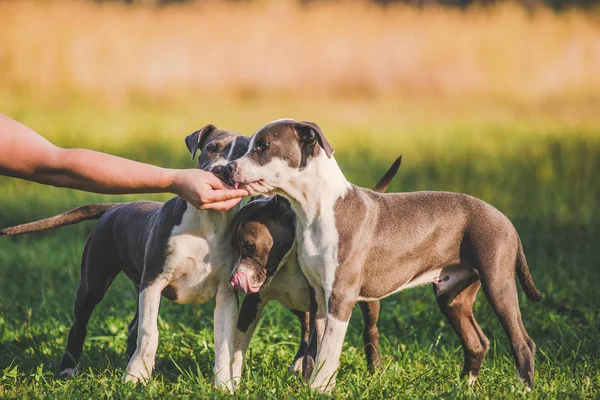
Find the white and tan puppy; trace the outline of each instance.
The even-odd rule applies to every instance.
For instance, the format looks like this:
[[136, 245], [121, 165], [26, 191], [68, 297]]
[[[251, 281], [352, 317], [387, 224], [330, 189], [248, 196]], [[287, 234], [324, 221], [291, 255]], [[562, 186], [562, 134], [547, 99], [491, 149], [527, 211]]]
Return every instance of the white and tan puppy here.
[[472, 304], [480, 285], [509, 337], [519, 376], [531, 387], [533, 383], [535, 345], [526, 332], [521, 318], [515, 281], [517, 275], [529, 299], [536, 301], [542, 298], [533, 283], [518, 234], [508, 218], [487, 203], [467, 195], [444, 192], [422, 192], [383, 194], [355, 186], [346, 180], [333, 156], [333, 149], [317, 124], [286, 119], [275, 121], [263, 127], [252, 136], [247, 154], [226, 166], [230, 178], [254, 195], [269, 193], [280, 194], [289, 200], [297, 217], [296, 230], [297, 250], [300, 267], [314, 289], [318, 308], [317, 321], [325, 319], [324, 332], [317, 349], [317, 357], [311, 387], [329, 391], [333, 386], [351, 311], [356, 302], [380, 299], [401, 290], [432, 282], [439, 306], [462, 341], [465, 357], [463, 373], [474, 382], [490, 344], [472, 314]]

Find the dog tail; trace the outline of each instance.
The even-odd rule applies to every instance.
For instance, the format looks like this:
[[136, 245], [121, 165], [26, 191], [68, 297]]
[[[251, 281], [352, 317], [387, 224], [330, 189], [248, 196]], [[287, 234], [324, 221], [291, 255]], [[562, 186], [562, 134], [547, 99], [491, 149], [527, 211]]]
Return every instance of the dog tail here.
[[37, 221], [11, 227], [0, 230], [0, 236], [12, 236], [49, 230], [77, 223], [85, 220], [96, 219], [100, 218], [105, 212], [121, 203], [107, 203], [105, 204], [90, 204], [79, 207], [66, 212], [59, 215]]
[[395, 160], [395, 161], [386, 173], [375, 186], [373, 190], [377, 192], [385, 192], [387, 189], [389, 184], [395, 176], [401, 164], [402, 160], [402, 155]]
[[533, 302], [538, 302], [542, 299], [542, 295], [537, 289], [534, 284], [524, 252], [521, 241], [519, 237], [517, 237], [518, 241], [518, 249], [516, 261], [516, 269], [518, 277], [522, 287], [526, 294], [527, 298]]

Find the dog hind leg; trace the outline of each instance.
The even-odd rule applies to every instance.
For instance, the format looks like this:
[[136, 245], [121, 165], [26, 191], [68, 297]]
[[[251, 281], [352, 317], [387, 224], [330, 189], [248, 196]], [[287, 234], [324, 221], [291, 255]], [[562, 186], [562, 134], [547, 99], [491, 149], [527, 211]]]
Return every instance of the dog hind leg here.
[[290, 310], [298, 319], [300, 324], [301, 330], [300, 341], [298, 349], [293, 361], [289, 368], [289, 372], [297, 376], [301, 376], [304, 357], [307, 351], [310, 339], [311, 329], [311, 325], [310, 321], [311, 319], [310, 312], [303, 312], [295, 310]]
[[95, 250], [88, 240], [82, 259], [81, 276], [77, 290], [74, 305], [74, 318], [70, 329], [65, 353], [59, 367], [59, 378], [69, 378], [75, 375], [82, 351], [87, 331], [87, 325], [90, 317], [95, 307], [102, 299], [108, 288], [120, 270], [114, 266], [117, 265], [106, 260], [95, 256]]
[[[470, 385], [474, 383], [478, 375], [485, 356], [489, 349], [490, 343], [488, 339], [484, 334], [478, 324], [473, 314], [473, 304], [478, 291], [482, 283], [478, 280], [468, 286], [453, 297], [447, 294], [443, 294], [436, 296], [436, 300], [442, 312], [460, 339], [463, 348], [464, 356], [464, 361], [463, 370], [461, 376], [468, 376]], [[434, 294], [439, 292], [434, 283]]]
[[534, 374], [534, 359], [535, 345], [525, 330], [521, 317], [518, 299], [518, 296], [514, 274], [503, 279], [499, 279], [494, 272], [499, 268], [491, 269], [485, 267], [480, 269], [480, 276], [482, 281], [484, 293], [507, 334], [510, 342], [512, 351], [515, 361], [519, 378], [523, 380], [531, 390], [533, 386]]
[[363, 337], [368, 368], [371, 373], [375, 372], [375, 369], [380, 365], [379, 344], [379, 334], [377, 326], [380, 310], [380, 301], [372, 301], [370, 302], [360, 302], [359, 305], [363, 315], [364, 325]]

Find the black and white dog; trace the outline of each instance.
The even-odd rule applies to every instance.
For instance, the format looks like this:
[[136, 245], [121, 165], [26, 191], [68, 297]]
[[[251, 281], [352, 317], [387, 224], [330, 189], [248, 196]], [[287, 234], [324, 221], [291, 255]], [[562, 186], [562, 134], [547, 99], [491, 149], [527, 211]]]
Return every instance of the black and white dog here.
[[[123, 271], [133, 283], [139, 295], [137, 311], [129, 326], [127, 352], [132, 355], [124, 379], [128, 381], [144, 381], [152, 374], [158, 343], [157, 319], [162, 296], [180, 304], [200, 304], [215, 298], [216, 306], [214, 311], [215, 375], [215, 386], [224, 386], [230, 390], [234, 389], [231, 367], [233, 352], [233, 335], [238, 315], [238, 297], [230, 283], [231, 271], [235, 261], [230, 229], [231, 221], [241, 206], [237, 206], [226, 212], [196, 209], [179, 196], [164, 203], [143, 201], [123, 204], [90, 204], [48, 219], [1, 230], [0, 235], [12, 235], [41, 231], [71, 224], [87, 219], [100, 219], [87, 240], [82, 259], [80, 280], [74, 304], [74, 319], [69, 335], [66, 352], [60, 365], [60, 376], [69, 377], [76, 373], [85, 338], [87, 324], [94, 308], [101, 300], [116, 275]], [[246, 152], [249, 139], [237, 133], [219, 129], [212, 125], [208, 125], [186, 137], [185, 141], [193, 159], [200, 148], [198, 168], [218, 173], [228, 161], [234, 160]]]

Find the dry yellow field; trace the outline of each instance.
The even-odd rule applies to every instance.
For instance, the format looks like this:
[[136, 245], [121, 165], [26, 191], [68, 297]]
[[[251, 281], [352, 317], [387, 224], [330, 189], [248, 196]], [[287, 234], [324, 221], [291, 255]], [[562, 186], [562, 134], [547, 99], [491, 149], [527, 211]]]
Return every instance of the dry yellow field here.
[[261, 94], [319, 96], [323, 95], [398, 96], [408, 103], [414, 97], [428, 97], [460, 100], [473, 97], [532, 103], [561, 99], [597, 100], [600, 87], [600, 13], [571, 12], [559, 14], [543, 9], [531, 16], [515, 4], [487, 9], [472, 8], [465, 11], [442, 8], [415, 9], [404, 6], [379, 7], [365, 2], [316, 2], [304, 7], [295, 1], [211, 2], [156, 8], [94, 3], [90, 1], [36, 1], [0, 2], [0, 87], [3, 91], [25, 93], [53, 101], [77, 93], [117, 102], [136, 96], [162, 98], [177, 94], [198, 95], [214, 94], [251, 97]]

